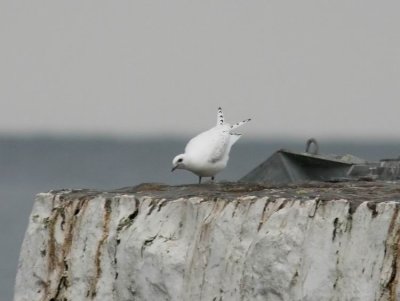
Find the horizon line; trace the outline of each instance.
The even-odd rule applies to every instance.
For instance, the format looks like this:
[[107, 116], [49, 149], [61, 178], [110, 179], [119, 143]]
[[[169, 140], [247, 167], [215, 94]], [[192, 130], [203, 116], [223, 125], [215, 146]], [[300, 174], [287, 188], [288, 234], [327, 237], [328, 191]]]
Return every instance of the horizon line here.
[[[153, 140], [162, 138], [169, 140], [183, 140], [191, 139], [193, 136], [182, 134], [176, 134], [174, 133], [166, 135], [164, 133], [138, 134], [131, 134], [121, 133], [117, 134], [113, 133], [100, 133], [102, 132], [91, 133], [87, 131], [77, 132], [54, 132], [36, 131], [32, 132], [18, 131], [12, 132], [4, 131], [0, 131], [0, 139], [8, 138], [27, 139], [82, 139], [105, 140]], [[282, 141], [305, 142], [309, 139], [312, 138], [322, 141], [327, 141], [358, 142], [362, 143], [375, 142], [393, 142], [399, 140], [399, 137], [393, 136], [367, 136], [363, 135], [341, 136], [332, 135], [320, 136], [306, 136], [302, 137], [298, 135], [282, 135], [274, 134], [264, 137], [260, 135], [244, 134], [244, 138], [248, 141], [255, 142]]]

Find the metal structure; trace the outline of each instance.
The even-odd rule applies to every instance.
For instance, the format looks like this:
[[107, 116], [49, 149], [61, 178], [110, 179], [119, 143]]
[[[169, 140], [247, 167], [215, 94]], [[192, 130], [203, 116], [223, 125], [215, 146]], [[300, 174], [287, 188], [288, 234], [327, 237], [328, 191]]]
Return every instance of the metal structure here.
[[382, 159], [377, 167], [377, 174], [380, 179], [389, 180], [400, 180], [400, 157], [399, 157], [395, 159]]
[[[400, 180], [400, 157], [396, 159], [384, 159], [379, 162], [370, 162], [352, 155], [336, 156], [338, 155], [323, 155], [319, 154], [319, 147], [317, 141], [311, 137], [306, 144], [306, 152], [296, 152], [283, 149], [279, 150], [266, 160], [238, 181], [243, 182], [277, 184], [302, 183], [312, 181], [331, 182], [361, 180]], [[314, 150], [310, 151], [311, 145], [314, 145]]]
[[239, 180], [242, 182], [265, 182], [273, 184], [283, 184], [303, 182], [314, 181], [338, 181], [348, 178], [348, 172], [353, 165], [353, 163], [324, 156], [305, 153], [300, 153], [282, 149], [277, 151], [269, 158], [249, 173]]

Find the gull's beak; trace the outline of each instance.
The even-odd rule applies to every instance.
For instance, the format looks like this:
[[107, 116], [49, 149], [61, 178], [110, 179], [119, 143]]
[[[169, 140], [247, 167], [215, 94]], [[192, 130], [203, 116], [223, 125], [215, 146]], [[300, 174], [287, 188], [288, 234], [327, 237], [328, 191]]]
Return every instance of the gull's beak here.
[[171, 170], [172, 173], [177, 167], [178, 166], [174, 166]]

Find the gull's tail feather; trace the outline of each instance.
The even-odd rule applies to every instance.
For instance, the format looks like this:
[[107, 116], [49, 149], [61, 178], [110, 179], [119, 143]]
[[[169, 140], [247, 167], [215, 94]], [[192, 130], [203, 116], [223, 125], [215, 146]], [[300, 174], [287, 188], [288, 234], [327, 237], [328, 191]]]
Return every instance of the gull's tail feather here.
[[251, 121], [250, 117], [249, 119], [247, 119], [243, 121], [236, 123], [230, 126], [232, 127], [230, 129], [231, 131], [245, 124], [250, 121]]
[[221, 107], [218, 108], [217, 119], [217, 125], [223, 125], [224, 123], [224, 117]]

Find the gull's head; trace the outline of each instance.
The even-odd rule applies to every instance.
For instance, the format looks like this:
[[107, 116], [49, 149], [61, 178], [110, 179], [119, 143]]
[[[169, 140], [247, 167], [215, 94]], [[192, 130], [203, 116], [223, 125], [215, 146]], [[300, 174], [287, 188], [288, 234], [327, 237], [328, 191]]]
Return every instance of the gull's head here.
[[172, 162], [172, 168], [171, 172], [175, 170], [176, 169], [181, 169], [185, 168], [185, 156], [184, 154], [180, 154], [175, 157]]

